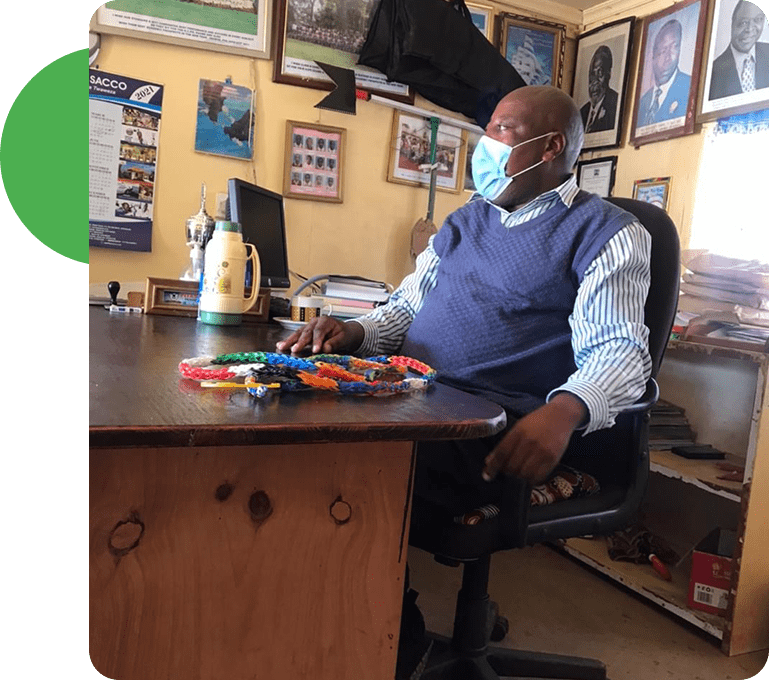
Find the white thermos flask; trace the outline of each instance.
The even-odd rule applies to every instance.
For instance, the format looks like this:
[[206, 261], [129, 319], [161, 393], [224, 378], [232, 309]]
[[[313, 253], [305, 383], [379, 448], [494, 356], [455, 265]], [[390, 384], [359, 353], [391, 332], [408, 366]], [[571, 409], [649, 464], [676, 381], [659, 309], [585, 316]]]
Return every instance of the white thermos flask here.
[[[255, 247], [251, 244], [244, 244], [239, 223], [228, 221], [216, 221], [213, 235], [205, 249], [205, 260], [199, 306], [199, 319], [205, 323], [217, 325], [236, 325], [241, 323], [243, 313], [255, 306], [259, 290], [260, 272], [260, 260]], [[253, 270], [253, 281], [251, 294], [248, 298], [244, 298], [246, 263], [249, 258], [252, 262]]]

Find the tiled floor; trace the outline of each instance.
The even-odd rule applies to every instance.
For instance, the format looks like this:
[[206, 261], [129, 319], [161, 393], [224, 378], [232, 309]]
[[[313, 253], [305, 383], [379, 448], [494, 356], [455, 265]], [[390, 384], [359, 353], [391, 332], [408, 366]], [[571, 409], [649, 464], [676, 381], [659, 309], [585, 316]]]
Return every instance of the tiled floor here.
[[[755, 676], [766, 664], [767, 652], [725, 657], [713, 638], [685, 624], [549, 548], [537, 547], [497, 554], [492, 560], [490, 595], [510, 621], [510, 631], [502, 646], [598, 658], [607, 664], [610, 680], [741, 680]], [[460, 586], [461, 570], [437, 564], [428, 554], [410, 548], [409, 561], [412, 585], [420, 594], [417, 602], [424, 613], [428, 629], [444, 635], [450, 635], [456, 592]], [[769, 680], [769, 667], [759, 678]]]

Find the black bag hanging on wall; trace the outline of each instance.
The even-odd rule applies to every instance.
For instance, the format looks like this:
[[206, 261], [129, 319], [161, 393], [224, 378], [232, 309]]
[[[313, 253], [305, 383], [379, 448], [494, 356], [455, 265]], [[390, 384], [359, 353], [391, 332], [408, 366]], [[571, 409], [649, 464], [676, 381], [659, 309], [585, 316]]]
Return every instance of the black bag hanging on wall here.
[[380, 0], [371, 20], [366, 38], [357, 63], [380, 70], [388, 79], [412, 86], [418, 93], [433, 103], [476, 120], [484, 129], [498, 101], [508, 93], [527, 84], [515, 69], [473, 24], [464, 0]]

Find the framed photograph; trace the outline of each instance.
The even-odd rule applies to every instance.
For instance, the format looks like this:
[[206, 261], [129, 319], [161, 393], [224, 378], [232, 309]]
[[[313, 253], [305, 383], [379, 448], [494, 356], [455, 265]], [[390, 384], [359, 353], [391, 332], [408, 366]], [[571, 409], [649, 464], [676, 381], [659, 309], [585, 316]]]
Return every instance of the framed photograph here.
[[575, 75], [572, 96], [579, 107], [585, 129], [585, 140], [582, 150], [617, 147], [621, 144], [623, 116], [629, 69], [629, 56], [635, 18], [629, 17], [597, 28], [578, 37]]
[[[149, 314], [193, 317], [198, 317], [198, 282], [194, 281], [148, 277], [146, 283], [144, 298], [144, 313]], [[249, 310], [243, 314], [243, 321], [254, 322], [268, 322], [270, 295], [270, 290], [259, 290], [256, 304]], [[250, 295], [251, 289], [249, 285], [245, 290], [246, 296]]]
[[494, 9], [493, 7], [469, 2], [465, 2], [470, 13], [473, 23], [488, 40], [492, 43], [493, 35], [492, 37]]
[[618, 156], [608, 156], [589, 160], [579, 161], [577, 165], [577, 185], [583, 190], [607, 198], [612, 195], [615, 179]]
[[527, 85], [552, 85], [559, 88], [562, 81], [566, 29], [564, 25], [509, 13], [504, 13], [497, 16], [497, 45], [504, 58], [513, 65]]
[[666, 177], [662, 178], [653, 178], [634, 181], [634, 185], [632, 198], [641, 201], [651, 203], [667, 211], [667, 209], [671, 178]]
[[91, 30], [98, 33], [108, 33], [246, 56], [266, 59], [270, 59], [270, 29], [272, 25], [272, 0], [237, 1], [226, 3], [220, 0], [113, 0], [99, 7], [91, 20]]
[[710, 4], [707, 33], [709, 37], [701, 80], [697, 123], [769, 107], [769, 30], [766, 13], [757, 4], [743, 0], [714, 0]]
[[669, 8], [644, 19], [640, 64], [637, 80], [635, 105], [631, 124], [630, 143], [636, 146], [651, 142], [660, 141], [693, 133], [695, 120], [696, 99], [698, 90], [707, 5], [707, 0], [684, 0]]
[[[369, 19], [380, 0], [357, 0], [351, 3], [326, 3], [318, 10], [316, 3], [305, 0], [275, 0], [275, 55], [273, 77], [274, 82], [332, 91], [335, 87], [332, 81], [321, 68], [317, 66], [316, 61], [355, 71], [357, 87], [400, 101], [413, 104], [415, 94], [408, 86], [387, 80], [384, 74], [374, 69], [356, 64], [368, 30]], [[318, 15], [322, 12], [323, 17], [321, 22]]]
[[[430, 187], [431, 136], [431, 127], [430, 118], [405, 112], [395, 109], [387, 180], [396, 183]], [[464, 168], [464, 153], [466, 149], [465, 133], [463, 129], [440, 122], [438, 129], [436, 143], [436, 189], [459, 194], [462, 184], [462, 172]]]
[[224, 82], [200, 78], [197, 105], [197, 112], [195, 142], [195, 151], [244, 160], [250, 160], [253, 156], [254, 125], [255, 121], [254, 92], [249, 87], [234, 85], [228, 80]]
[[465, 156], [465, 167], [463, 187], [464, 191], [475, 192], [476, 189], [472, 172], [472, 157], [476, 147], [482, 135], [481, 133], [467, 131], [466, 136], [467, 140]]
[[288, 120], [286, 124], [285, 163], [283, 193], [285, 197], [342, 203], [343, 177], [342, 169], [345, 137], [346, 129]]

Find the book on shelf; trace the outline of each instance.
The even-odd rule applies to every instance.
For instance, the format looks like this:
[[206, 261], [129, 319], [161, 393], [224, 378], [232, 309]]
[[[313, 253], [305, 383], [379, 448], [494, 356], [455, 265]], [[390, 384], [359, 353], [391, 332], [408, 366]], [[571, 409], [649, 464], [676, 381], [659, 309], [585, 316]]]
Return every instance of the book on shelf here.
[[324, 304], [321, 309], [321, 314], [325, 316], [332, 316], [338, 318], [354, 318], [365, 315], [373, 309], [373, 307], [367, 309], [362, 307], [346, 305], [344, 304], [330, 303], [332, 304]]
[[365, 313], [375, 308], [378, 304], [377, 302], [365, 300], [360, 300], [343, 297], [322, 296], [324, 304], [333, 305], [340, 305], [357, 308], [361, 310]]
[[325, 285], [324, 294], [329, 297], [334, 297], [375, 302], [386, 302], [390, 294], [387, 287], [379, 287], [341, 282], [337, 282], [329, 280]]
[[327, 278], [328, 282], [354, 285], [372, 288], [385, 289], [388, 287], [386, 283], [357, 276], [329, 275]]

